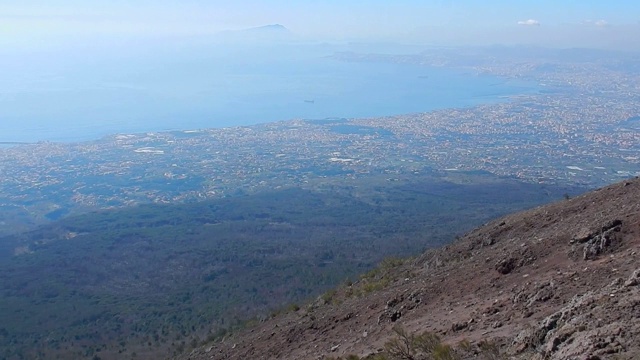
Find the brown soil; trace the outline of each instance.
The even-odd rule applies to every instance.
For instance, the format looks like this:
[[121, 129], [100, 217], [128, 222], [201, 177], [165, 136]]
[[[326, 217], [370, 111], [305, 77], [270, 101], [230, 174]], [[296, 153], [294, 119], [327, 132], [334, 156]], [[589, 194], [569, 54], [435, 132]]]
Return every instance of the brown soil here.
[[327, 296], [298, 311], [280, 315], [219, 341], [182, 355], [180, 359], [319, 359], [355, 354], [362, 357], [382, 351], [385, 343], [394, 335], [392, 328], [399, 324], [413, 333], [435, 332], [447, 343], [454, 344], [463, 339], [476, 343], [482, 340], [494, 341], [510, 358], [571, 359], [640, 358], [640, 179], [632, 179], [574, 198], [501, 218], [478, 228], [450, 245], [424, 254], [388, 270], [385, 278], [392, 279], [384, 288], [361, 294], [364, 286], [374, 280], [361, 280], [349, 286], [342, 286], [329, 300]]

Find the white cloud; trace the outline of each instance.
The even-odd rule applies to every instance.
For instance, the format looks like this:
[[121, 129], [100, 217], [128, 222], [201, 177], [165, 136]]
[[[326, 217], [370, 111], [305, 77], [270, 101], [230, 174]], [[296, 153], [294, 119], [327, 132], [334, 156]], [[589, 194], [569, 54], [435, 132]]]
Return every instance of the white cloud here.
[[540, 26], [540, 22], [537, 20], [531, 19], [527, 19], [529, 20], [519, 21], [518, 21], [517, 25], [532, 26]]
[[602, 20], [587, 20], [582, 22], [581, 25], [590, 26], [601, 27], [601, 28], [610, 26], [610, 23], [605, 20], [601, 19]]

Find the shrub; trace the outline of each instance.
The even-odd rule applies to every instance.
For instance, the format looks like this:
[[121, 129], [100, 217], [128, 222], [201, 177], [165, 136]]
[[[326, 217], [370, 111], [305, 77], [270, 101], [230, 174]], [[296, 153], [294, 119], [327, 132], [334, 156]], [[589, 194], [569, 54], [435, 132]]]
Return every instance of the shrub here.
[[439, 336], [433, 333], [425, 332], [420, 335], [411, 334], [400, 326], [395, 326], [393, 329], [395, 336], [385, 344], [385, 352], [374, 356], [367, 357], [366, 360], [460, 360], [464, 358], [472, 357], [487, 360], [499, 360], [506, 359], [505, 355], [501, 352], [500, 346], [495, 342], [484, 340], [474, 346], [467, 340], [463, 340], [458, 343], [456, 348], [442, 342]]
[[337, 292], [336, 290], [330, 290], [321, 295], [321, 299], [327, 304], [331, 304], [332, 303]]
[[434, 360], [455, 360], [459, 359], [453, 348], [446, 344], [442, 343], [440, 338], [435, 334], [427, 332], [417, 336], [409, 333], [402, 327], [396, 325], [393, 329], [397, 336], [385, 344], [386, 353], [393, 359], [402, 360], [433, 359]]
[[504, 357], [500, 350], [499, 346], [495, 343], [487, 340], [483, 340], [478, 344], [479, 350], [480, 348], [480, 353], [485, 360], [497, 360], [504, 359]]

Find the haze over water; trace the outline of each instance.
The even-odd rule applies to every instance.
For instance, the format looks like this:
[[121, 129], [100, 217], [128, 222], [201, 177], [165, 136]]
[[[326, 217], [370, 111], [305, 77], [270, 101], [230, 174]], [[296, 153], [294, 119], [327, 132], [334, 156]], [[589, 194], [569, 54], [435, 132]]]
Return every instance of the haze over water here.
[[329, 57], [340, 48], [324, 45], [238, 46], [193, 44], [187, 45], [146, 46], [128, 51], [112, 51], [100, 47], [36, 54], [27, 61], [13, 61], [10, 56], [0, 61], [3, 82], [0, 86], [0, 141], [76, 141], [96, 139], [109, 134], [184, 129], [211, 128], [253, 124], [298, 118], [308, 119], [370, 117], [429, 111], [434, 109], [471, 106], [488, 102], [505, 101], [504, 96], [535, 92], [537, 85], [445, 69], [398, 64], [340, 62]]

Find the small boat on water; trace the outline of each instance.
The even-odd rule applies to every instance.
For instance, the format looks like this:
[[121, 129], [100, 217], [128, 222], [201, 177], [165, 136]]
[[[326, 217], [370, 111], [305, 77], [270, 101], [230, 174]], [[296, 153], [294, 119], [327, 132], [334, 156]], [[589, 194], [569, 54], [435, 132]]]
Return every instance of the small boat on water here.
[[305, 103], [314, 104], [315, 102], [315, 100], [304, 100]]

